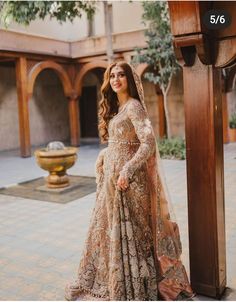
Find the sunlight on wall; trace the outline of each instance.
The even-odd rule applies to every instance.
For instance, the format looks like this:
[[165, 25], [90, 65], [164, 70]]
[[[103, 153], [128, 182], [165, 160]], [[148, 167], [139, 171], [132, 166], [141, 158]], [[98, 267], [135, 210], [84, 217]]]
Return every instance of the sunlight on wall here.
[[[52, 20], [48, 17], [43, 20], [38, 20], [34, 21], [28, 26], [21, 25], [14, 23], [9, 26], [8, 30], [10, 30], [24, 33], [42, 36], [55, 39], [66, 41], [76, 41], [80, 39], [84, 38], [88, 36], [88, 22], [87, 18], [85, 14], [83, 14], [82, 18], [76, 18], [72, 23], [69, 21], [65, 23], [61, 24], [56, 20], [52, 19]], [[142, 16], [143, 10], [141, 2], [127, 2], [118, 1], [112, 3], [113, 9], [113, 32], [116, 33], [142, 29], [145, 27], [142, 23]], [[94, 36], [100, 36], [105, 34], [104, 21], [104, 17], [103, 2], [97, 2], [97, 9], [96, 13], [94, 17]], [[1, 28], [4, 29], [3, 25]]]

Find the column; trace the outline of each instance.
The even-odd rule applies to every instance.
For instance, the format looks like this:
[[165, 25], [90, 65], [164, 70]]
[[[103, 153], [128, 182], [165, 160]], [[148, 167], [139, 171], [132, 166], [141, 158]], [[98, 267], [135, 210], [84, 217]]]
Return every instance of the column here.
[[158, 109], [159, 117], [159, 136], [160, 138], [164, 138], [167, 135], [166, 130], [166, 122], [164, 106], [164, 99], [162, 94], [157, 94]]
[[223, 124], [223, 139], [224, 143], [229, 143], [230, 139], [229, 138], [229, 123], [228, 112], [227, 95], [225, 91], [223, 91], [222, 94], [222, 104]]
[[31, 155], [30, 135], [29, 120], [28, 100], [27, 87], [27, 63], [26, 58], [22, 57], [21, 57], [17, 59], [16, 64], [16, 79], [17, 91], [18, 103], [19, 125], [20, 147], [22, 157], [30, 157]]
[[155, 89], [157, 97], [158, 112], [159, 120], [159, 138], [163, 138], [167, 136], [166, 129], [166, 121], [164, 105], [164, 98], [161, 90], [159, 85], [157, 83], [155, 86]]
[[69, 116], [70, 126], [71, 144], [73, 146], [77, 146], [79, 145], [80, 135], [80, 122], [78, 98], [77, 96], [71, 96], [68, 101], [69, 103]]
[[226, 286], [226, 263], [225, 230], [224, 183], [222, 112], [221, 89], [221, 76], [220, 69], [216, 68], [211, 65], [203, 65], [196, 57], [196, 62], [192, 67], [183, 67], [184, 85], [185, 119], [186, 133], [187, 169], [188, 203], [189, 227], [190, 269], [191, 284], [194, 291], [200, 294], [219, 298], [223, 292]]

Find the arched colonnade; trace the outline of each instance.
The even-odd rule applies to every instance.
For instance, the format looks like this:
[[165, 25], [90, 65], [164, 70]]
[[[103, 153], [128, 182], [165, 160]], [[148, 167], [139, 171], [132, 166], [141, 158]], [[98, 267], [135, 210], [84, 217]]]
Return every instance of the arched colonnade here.
[[[29, 115], [29, 107], [28, 103], [32, 99], [35, 84], [37, 77], [43, 70], [50, 69], [56, 73], [62, 84], [64, 94], [68, 102], [68, 106], [70, 129], [70, 144], [78, 147], [80, 138], [80, 124], [79, 105], [78, 103], [82, 93], [83, 81], [84, 78], [87, 73], [97, 68], [106, 69], [108, 63], [104, 60], [95, 60], [87, 63], [79, 64], [73, 64], [59, 63], [52, 60], [38, 61], [29, 60], [24, 57], [19, 57], [16, 62], [16, 79], [17, 85], [18, 105], [19, 117], [20, 143], [21, 157], [27, 157], [31, 156], [30, 128]], [[141, 64], [136, 68], [140, 76], [145, 72], [147, 65], [145, 64]]]
[[[50, 69], [56, 73], [62, 84], [64, 94], [68, 102], [68, 106], [70, 129], [70, 142], [72, 146], [78, 146], [80, 141], [80, 125], [79, 102], [82, 93], [83, 81], [84, 78], [87, 73], [97, 68], [106, 69], [108, 63], [104, 60], [95, 60], [87, 63], [77, 64], [59, 63], [52, 60], [37, 61], [29, 60], [24, 57], [19, 57], [16, 62], [16, 76], [18, 100], [19, 121], [20, 137], [20, 148], [22, 157], [27, 157], [31, 156], [30, 128], [29, 107], [28, 103], [32, 99], [35, 83], [38, 76], [43, 70]], [[166, 133], [163, 132], [165, 127], [164, 114], [161, 94], [157, 90], [157, 97], [160, 120], [160, 128], [159, 135], [162, 136]], [[137, 66], [137, 71], [140, 77], [144, 74], [148, 66], [142, 63]]]
[[[22, 157], [26, 157], [31, 156], [30, 127], [28, 101], [31, 101], [36, 80], [39, 74], [46, 69], [51, 69], [56, 73], [61, 82], [63, 89], [63, 91], [68, 103], [68, 107], [70, 128], [70, 144], [78, 147], [80, 139], [80, 126], [79, 101], [82, 93], [83, 81], [86, 74], [97, 68], [106, 69], [108, 63], [104, 60], [95, 59], [91, 62], [78, 64], [72, 64], [57, 62], [53, 60], [35, 61], [26, 59], [25, 57], [19, 57], [16, 62], [16, 76], [18, 100], [19, 121], [20, 139], [20, 148]], [[222, 105], [223, 103], [224, 142], [229, 142], [229, 136], [228, 117], [227, 108], [227, 103], [226, 96], [224, 101], [225, 92], [231, 91], [236, 84], [236, 67], [232, 67], [229, 71], [225, 78]], [[164, 137], [166, 134], [166, 124], [163, 100], [163, 96], [159, 88], [155, 86], [157, 101], [159, 120], [159, 128], [158, 132], [159, 137]], [[147, 71], [149, 65], [142, 63], [135, 67], [140, 77]]]

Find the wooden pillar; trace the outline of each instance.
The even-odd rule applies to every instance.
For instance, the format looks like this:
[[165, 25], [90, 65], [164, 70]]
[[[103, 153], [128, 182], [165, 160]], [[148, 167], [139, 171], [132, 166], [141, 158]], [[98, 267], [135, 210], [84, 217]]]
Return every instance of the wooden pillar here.
[[27, 83], [27, 63], [26, 58], [22, 57], [21, 57], [17, 59], [16, 64], [16, 80], [17, 90], [18, 102], [19, 124], [20, 145], [21, 155], [23, 157], [30, 157], [31, 155], [30, 137], [29, 118], [28, 102]]
[[[228, 1], [168, 1], [170, 10], [171, 30], [173, 35], [174, 47], [179, 62], [183, 65], [184, 85], [185, 113], [186, 132], [187, 164], [188, 208], [189, 213], [190, 265], [191, 285], [197, 293], [219, 298], [226, 287], [226, 258], [224, 206], [223, 145], [222, 88], [220, 69], [233, 66], [235, 62], [236, 40], [235, 28], [236, 24], [236, 14], [235, 3]], [[232, 22], [223, 28], [209, 30], [209, 24], [204, 23], [204, 18], [212, 9], [229, 12]]]
[[224, 143], [229, 143], [229, 123], [228, 112], [227, 95], [225, 91], [223, 91], [222, 94], [222, 106], [223, 122], [223, 139]]
[[222, 103], [221, 100], [221, 78], [220, 69], [216, 68], [211, 65], [203, 65], [197, 57], [195, 64], [191, 67], [183, 67], [184, 85], [185, 119], [187, 156], [187, 171], [189, 230], [190, 260], [190, 277], [193, 290], [199, 294], [206, 295], [219, 298], [225, 289], [226, 283], [226, 261], [225, 238], [225, 225], [223, 159]]
[[79, 114], [78, 97], [76, 96], [71, 96], [68, 101], [69, 103], [69, 116], [70, 126], [71, 144], [73, 146], [77, 146], [79, 145], [80, 137], [80, 118]]
[[164, 98], [162, 94], [157, 94], [158, 109], [159, 117], [159, 136], [160, 138], [164, 138], [166, 135], [166, 122], [164, 106]]

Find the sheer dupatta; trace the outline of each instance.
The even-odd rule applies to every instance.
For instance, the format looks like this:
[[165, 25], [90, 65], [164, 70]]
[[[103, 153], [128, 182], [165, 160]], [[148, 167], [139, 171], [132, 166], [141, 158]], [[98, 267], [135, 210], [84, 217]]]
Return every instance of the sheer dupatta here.
[[[159, 152], [157, 146], [155, 152], [147, 161], [147, 166], [148, 180], [151, 199], [152, 219], [152, 227], [157, 268], [158, 268], [158, 276], [160, 276], [158, 287], [160, 297], [165, 300], [176, 300], [179, 295], [181, 294], [187, 297], [194, 296], [190, 286], [186, 272], [180, 258], [182, 250], [178, 225], [173, 218], [173, 213], [170, 213], [170, 199], [166, 185], [164, 175], [161, 169], [161, 162]], [[144, 94], [142, 84], [140, 78], [133, 67], [131, 66], [135, 82], [138, 92], [140, 100], [145, 111], [147, 111], [144, 99]]]

